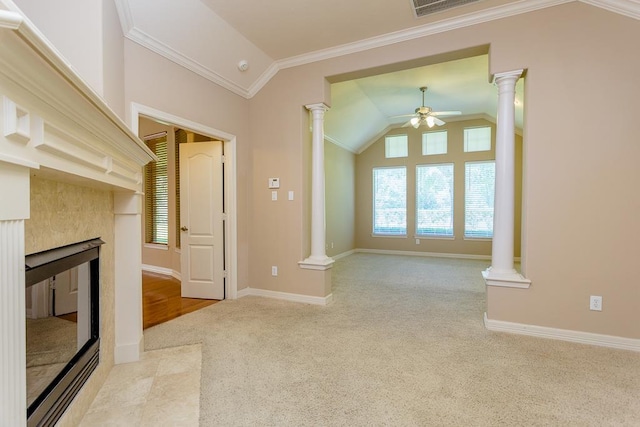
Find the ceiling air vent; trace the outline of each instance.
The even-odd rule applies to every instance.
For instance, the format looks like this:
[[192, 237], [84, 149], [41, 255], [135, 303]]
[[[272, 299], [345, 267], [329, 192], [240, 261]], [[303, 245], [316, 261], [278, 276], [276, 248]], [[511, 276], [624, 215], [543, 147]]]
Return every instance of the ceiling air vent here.
[[415, 11], [416, 17], [422, 17], [434, 13], [439, 12], [455, 7], [474, 2], [479, 0], [411, 0]]

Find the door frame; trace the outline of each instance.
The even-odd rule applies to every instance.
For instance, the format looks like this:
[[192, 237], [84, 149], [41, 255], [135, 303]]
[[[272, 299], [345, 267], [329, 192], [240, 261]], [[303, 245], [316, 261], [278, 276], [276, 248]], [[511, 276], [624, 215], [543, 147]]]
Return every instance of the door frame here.
[[224, 227], [225, 237], [224, 251], [226, 276], [225, 281], [225, 299], [237, 299], [237, 193], [237, 152], [236, 136], [217, 129], [140, 104], [131, 102], [131, 129], [135, 135], [138, 135], [139, 127], [139, 116], [164, 122], [175, 126], [223, 141], [224, 167], [224, 198], [226, 219]]

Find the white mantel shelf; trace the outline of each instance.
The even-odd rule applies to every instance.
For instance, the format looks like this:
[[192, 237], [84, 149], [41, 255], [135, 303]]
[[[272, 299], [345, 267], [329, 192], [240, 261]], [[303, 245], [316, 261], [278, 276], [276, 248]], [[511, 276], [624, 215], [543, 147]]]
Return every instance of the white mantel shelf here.
[[0, 161], [37, 169], [44, 168], [48, 170], [66, 173], [127, 190], [140, 191], [142, 180], [141, 167], [155, 158], [153, 154], [112, 110], [106, 104], [103, 99], [82, 80], [56, 50], [28, 20], [16, 12], [0, 10], [0, 81], [2, 134], [0, 138]]

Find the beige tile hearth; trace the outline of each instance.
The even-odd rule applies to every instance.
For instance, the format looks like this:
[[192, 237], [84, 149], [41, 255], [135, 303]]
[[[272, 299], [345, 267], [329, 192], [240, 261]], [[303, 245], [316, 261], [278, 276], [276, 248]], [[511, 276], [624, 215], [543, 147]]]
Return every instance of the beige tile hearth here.
[[139, 362], [114, 366], [107, 379], [81, 423], [83, 427], [108, 426], [197, 426], [199, 421], [199, 409], [201, 366], [201, 346], [197, 344], [145, 352]]

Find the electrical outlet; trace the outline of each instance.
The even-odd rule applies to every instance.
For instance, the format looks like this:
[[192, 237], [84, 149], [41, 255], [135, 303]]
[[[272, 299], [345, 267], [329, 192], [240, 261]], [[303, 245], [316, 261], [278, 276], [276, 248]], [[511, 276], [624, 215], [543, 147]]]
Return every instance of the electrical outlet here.
[[272, 270], [271, 272], [272, 276], [277, 276], [278, 274], [278, 267], [276, 266], [272, 266]]
[[595, 311], [602, 311], [602, 296], [590, 296], [590, 310]]

